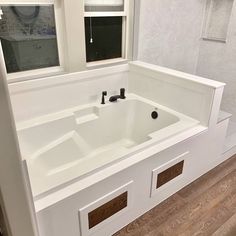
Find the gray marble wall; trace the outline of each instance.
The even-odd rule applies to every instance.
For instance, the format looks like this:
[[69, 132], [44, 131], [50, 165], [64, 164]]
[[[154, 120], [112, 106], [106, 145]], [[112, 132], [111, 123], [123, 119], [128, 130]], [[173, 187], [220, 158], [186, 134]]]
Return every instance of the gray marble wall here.
[[225, 43], [210, 41], [200, 41], [200, 48], [197, 67], [196, 68], [196, 74], [216, 80], [221, 81], [226, 83], [225, 91], [223, 96], [222, 105], [222, 109], [233, 114], [232, 121], [236, 122], [236, 1], [234, 1], [231, 18], [229, 24], [227, 38]]
[[[140, 0], [139, 32], [137, 36], [138, 40], [137, 59], [186, 72], [199, 75], [227, 83], [222, 104], [222, 109], [233, 114], [233, 121], [236, 121], [236, 2], [234, 1], [233, 9], [228, 28], [228, 32], [226, 42], [208, 41], [202, 39], [202, 35], [204, 24], [206, 4], [206, 0]], [[223, 0], [227, 2], [229, 0]]]
[[191, 73], [195, 72], [199, 50], [199, 39], [201, 34], [202, 16], [203, 8], [205, 0], [141, 0], [140, 4], [139, 33], [138, 40], [139, 44], [138, 49], [138, 59], [143, 61], [152, 63]]

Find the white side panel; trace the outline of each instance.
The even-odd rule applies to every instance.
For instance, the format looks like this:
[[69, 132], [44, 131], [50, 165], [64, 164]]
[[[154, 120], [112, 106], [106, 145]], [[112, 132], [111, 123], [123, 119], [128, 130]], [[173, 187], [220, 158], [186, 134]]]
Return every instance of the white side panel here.
[[[216, 89], [223, 91], [224, 84], [192, 75], [149, 64], [137, 61], [137, 62], [130, 63], [129, 86], [129, 91], [152, 100], [201, 121], [202, 124], [208, 126], [210, 119], [215, 120], [214, 116], [218, 117], [217, 111], [219, 111], [220, 94], [214, 97]], [[213, 101], [216, 97], [218, 102], [214, 101], [215, 107], [214, 106], [215, 112], [211, 116]]]
[[6, 72], [4, 67], [1, 63], [3, 60], [2, 52], [0, 52], [0, 111], [1, 109], [0, 116], [0, 189], [4, 206], [9, 223], [10, 229], [13, 236], [37, 236], [37, 228], [34, 220], [35, 214], [32, 208], [32, 197], [30, 192], [25, 183], [25, 177], [23, 171], [17, 138], [15, 125], [13, 117], [6, 79]]

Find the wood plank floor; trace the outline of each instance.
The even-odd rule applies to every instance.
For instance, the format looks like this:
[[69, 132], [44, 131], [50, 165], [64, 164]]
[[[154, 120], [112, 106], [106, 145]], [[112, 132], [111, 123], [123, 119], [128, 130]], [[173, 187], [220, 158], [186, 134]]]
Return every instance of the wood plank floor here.
[[236, 236], [236, 155], [231, 158], [195, 181], [139, 218], [115, 234], [114, 236], [201, 236]]

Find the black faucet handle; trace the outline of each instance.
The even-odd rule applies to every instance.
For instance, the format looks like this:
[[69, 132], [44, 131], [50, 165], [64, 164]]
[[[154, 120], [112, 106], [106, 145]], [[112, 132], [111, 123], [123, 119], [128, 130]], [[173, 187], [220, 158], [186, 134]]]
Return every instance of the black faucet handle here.
[[107, 91], [103, 91], [102, 94], [102, 96], [107, 96]]
[[125, 99], [126, 98], [125, 93], [125, 88], [121, 88], [120, 91], [120, 97], [121, 99]]

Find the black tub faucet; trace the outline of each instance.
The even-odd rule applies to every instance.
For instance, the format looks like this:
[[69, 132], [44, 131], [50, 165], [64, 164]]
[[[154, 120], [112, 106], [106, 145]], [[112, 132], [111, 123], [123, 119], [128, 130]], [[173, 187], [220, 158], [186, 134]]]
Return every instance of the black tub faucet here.
[[119, 99], [125, 99], [126, 98], [125, 93], [125, 88], [121, 88], [120, 91], [120, 95], [115, 95], [110, 97], [109, 100], [111, 102], [115, 102]]
[[102, 99], [101, 104], [105, 104], [105, 96], [107, 96], [107, 91], [103, 91], [102, 94]]

